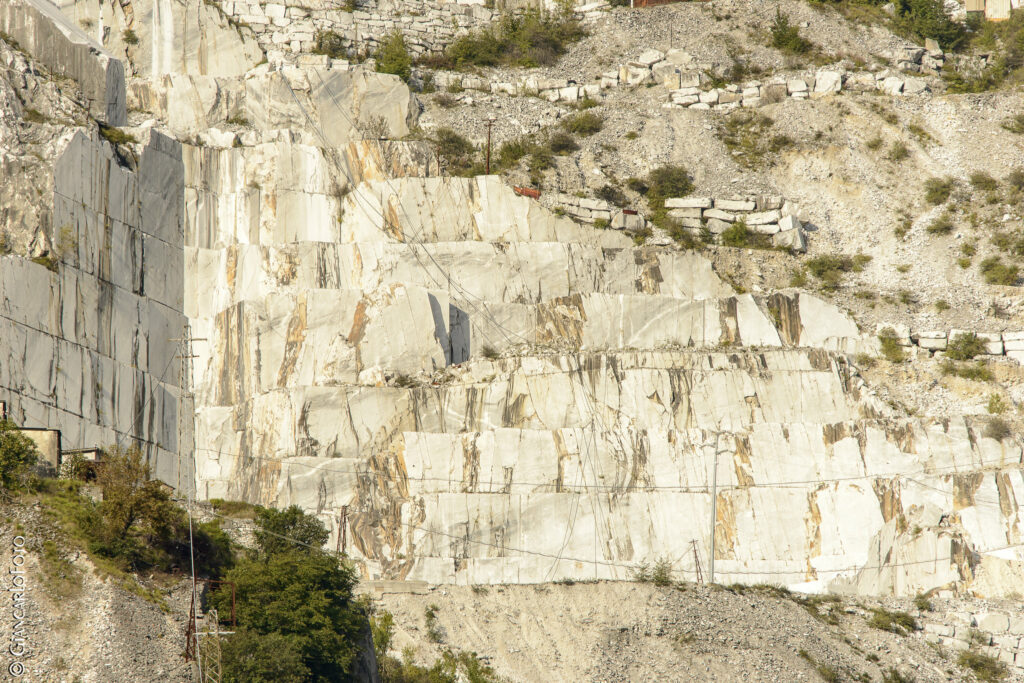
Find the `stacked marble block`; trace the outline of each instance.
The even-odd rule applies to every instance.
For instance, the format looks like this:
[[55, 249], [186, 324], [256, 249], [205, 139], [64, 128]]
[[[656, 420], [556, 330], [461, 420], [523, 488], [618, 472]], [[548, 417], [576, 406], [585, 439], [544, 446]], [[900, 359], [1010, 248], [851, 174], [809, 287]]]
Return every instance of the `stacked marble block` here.
[[800, 251], [806, 251], [806, 238], [802, 223], [796, 215], [797, 207], [779, 196], [737, 196], [725, 198], [703, 197], [668, 198], [664, 203], [670, 217], [678, 220], [683, 227], [695, 231], [706, 229], [718, 236], [738, 222], [743, 222], [751, 231], [771, 236], [773, 245]]

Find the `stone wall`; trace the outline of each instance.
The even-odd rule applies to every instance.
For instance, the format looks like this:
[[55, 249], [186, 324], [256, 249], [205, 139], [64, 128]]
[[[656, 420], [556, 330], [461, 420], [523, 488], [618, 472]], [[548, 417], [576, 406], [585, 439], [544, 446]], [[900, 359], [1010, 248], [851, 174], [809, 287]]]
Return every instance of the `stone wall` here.
[[[158, 477], [185, 490], [191, 487], [191, 461], [183, 457], [179, 434], [179, 409], [189, 414], [192, 408], [179, 404], [177, 342], [184, 332], [182, 262], [182, 165], [178, 142], [154, 132], [142, 149], [137, 169], [126, 167], [110, 144], [79, 132], [72, 137], [55, 165], [53, 271], [41, 263], [5, 256], [1, 269], [3, 358], [0, 364], [0, 385], [13, 420], [25, 426], [60, 429], [62, 446], [69, 449], [139, 444]], [[190, 439], [192, 425], [185, 419], [185, 439]]]
[[906, 347], [915, 347], [939, 357], [943, 356], [949, 342], [964, 335], [975, 334], [982, 343], [985, 351], [980, 356], [1005, 356], [1024, 364], [1024, 331], [985, 332], [954, 329], [948, 331], [912, 331], [905, 325], [897, 323], [895, 324], [879, 324], [877, 329], [879, 333], [886, 328], [892, 329], [900, 345]]

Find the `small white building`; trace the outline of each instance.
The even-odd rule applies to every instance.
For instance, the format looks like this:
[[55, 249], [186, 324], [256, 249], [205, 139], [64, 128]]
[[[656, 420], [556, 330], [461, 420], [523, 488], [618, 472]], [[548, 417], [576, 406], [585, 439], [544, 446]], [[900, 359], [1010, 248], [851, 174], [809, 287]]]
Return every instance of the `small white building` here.
[[983, 13], [986, 19], [995, 21], [1008, 19], [1010, 15], [1011, 9], [1016, 9], [1020, 7], [1024, 4], [1024, 0], [966, 0], [966, 11], [969, 13]]

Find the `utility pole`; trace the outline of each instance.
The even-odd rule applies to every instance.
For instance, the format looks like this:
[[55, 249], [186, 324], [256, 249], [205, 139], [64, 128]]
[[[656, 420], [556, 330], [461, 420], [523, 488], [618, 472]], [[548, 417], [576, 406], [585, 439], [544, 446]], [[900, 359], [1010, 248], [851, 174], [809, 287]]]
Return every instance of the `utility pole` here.
[[492, 127], [496, 120], [495, 116], [490, 116], [487, 121], [487, 140], [486, 163], [486, 174], [490, 175], [491, 145], [491, 133]]
[[703, 579], [696, 539], [691, 539], [691, 545], [693, 550], [694, 556], [696, 579], [697, 584], [703, 584]]
[[709, 572], [710, 576], [709, 580], [711, 584], [715, 584], [715, 545], [716, 547], [715, 535], [717, 512], [717, 482], [718, 460], [718, 450], [716, 443], [712, 479], [712, 508], [710, 526], [710, 558], [709, 562], [710, 568]]

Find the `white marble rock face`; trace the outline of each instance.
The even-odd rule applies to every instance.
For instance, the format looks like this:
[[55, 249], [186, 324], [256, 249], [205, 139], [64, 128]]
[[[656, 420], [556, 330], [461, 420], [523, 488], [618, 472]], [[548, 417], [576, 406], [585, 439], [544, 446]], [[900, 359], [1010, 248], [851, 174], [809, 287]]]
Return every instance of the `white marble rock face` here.
[[[54, 229], [68, 238], [58, 271], [16, 257], [0, 257], [0, 385], [17, 422], [60, 429], [66, 448], [139, 442], [161, 480], [197, 495], [301, 507], [323, 518], [336, 542], [340, 506], [349, 505], [348, 550], [364, 577], [467, 584], [597, 578], [628, 579], [638, 565], [668, 558], [678, 577], [693, 578], [694, 544], [706, 574], [713, 547], [717, 582], [778, 583], [810, 591], [911, 595], [941, 586], [997, 594], [1013, 590], [1021, 561], [1022, 451], [1014, 439], [994, 440], [975, 419], [930, 420], [900, 416], [866, 386], [847, 357], [878, 352], [878, 337], [861, 331], [846, 312], [804, 291], [737, 294], [699, 253], [636, 244], [620, 230], [597, 230], [556, 214], [493, 177], [444, 178], [426, 144], [396, 141], [416, 126], [419, 106], [406, 85], [394, 77], [317, 58], [291, 66], [259, 64], [259, 49], [201, 2], [194, 18], [167, 0], [133, 2], [148, 82], [134, 82], [130, 95], [167, 123], [167, 135], [144, 126], [136, 163], [124, 164], [110, 144], [79, 131], [55, 163]], [[92, 40], [33, 0], [0, 3], [0, 28], [19, 12], [32, 17], [29, 50], [46, 50], [34, 36], [50, 36], [96, 112], [114, 122], [126, 103], [122, 64], [101, 52], [81, 52]], [[779, 201], [754, 215], [778, 244], [807, 248], [798, 221]], [[672, 211], [702, 211], [718, 232], [757, 201], [673, 200]], [[196, 402], [181, 398], [177, 341], [187, 333], [197, 338], [190, 381]], [[843, 74], [823, 71], [812, 84], [791, 80], [788, 92], [824, 94], [841, 88]], [[647, 80], [664, 55], [651, 50], [619, 80]], [[1019, 351], [1017, 338], [988, 338], [989, 352]], [[740, 106], [736, 89], [718, 93], [716, 106]], [[611, 208], [580, 200], [587, 212]], [[276, 8], [262, 19], [285, 21]]]

